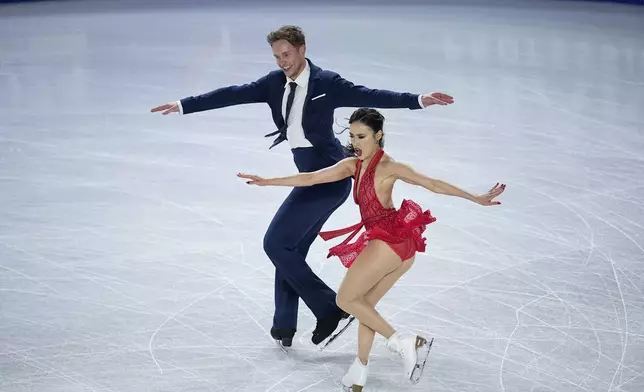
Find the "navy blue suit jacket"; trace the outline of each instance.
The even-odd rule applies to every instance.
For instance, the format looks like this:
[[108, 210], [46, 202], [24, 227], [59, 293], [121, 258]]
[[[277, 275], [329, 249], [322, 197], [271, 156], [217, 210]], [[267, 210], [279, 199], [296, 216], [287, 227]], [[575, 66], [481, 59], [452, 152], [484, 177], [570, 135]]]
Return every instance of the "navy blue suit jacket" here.
[[[334, 110], [339, 107], [407, 108], [412, 109], [420, 109], [418, 94], [400, 93], [387, 90], [370, 89], [345, 80], [337, 73], [323, 69], [313, 64], [307, 57], [310, 67], [310, 76], [307, 94], [304, 104], [302, 126], [306, 137], [321, 155], [329, 159], [329, 164], [334, 164], [347, 156], [346, 151], [333, 132]], [[282, 112], [282, 102], [286, 77], [282, 70], [275, 70], [251, 83], [220, 88], [198, 96], [187, 97], [181, 100], [184, 114], [193, 113], [240, 104], [267, 103], [271, 110], [274, 123], [279, 129], [285, 124]], [[314, 100], [310, 99], [326, 93], [326, 95]]]

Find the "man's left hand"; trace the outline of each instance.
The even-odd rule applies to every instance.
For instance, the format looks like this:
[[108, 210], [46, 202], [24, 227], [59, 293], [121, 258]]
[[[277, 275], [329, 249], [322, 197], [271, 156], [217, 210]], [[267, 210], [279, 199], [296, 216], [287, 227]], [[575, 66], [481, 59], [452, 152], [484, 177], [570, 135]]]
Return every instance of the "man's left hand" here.
[[421, 98], [422, 102], [425, 107], [437, 104], [443, 106], [454, 103], [454, 99], [452, 96], [439, 92], [435, 92], [433, 93], [423, 94]]

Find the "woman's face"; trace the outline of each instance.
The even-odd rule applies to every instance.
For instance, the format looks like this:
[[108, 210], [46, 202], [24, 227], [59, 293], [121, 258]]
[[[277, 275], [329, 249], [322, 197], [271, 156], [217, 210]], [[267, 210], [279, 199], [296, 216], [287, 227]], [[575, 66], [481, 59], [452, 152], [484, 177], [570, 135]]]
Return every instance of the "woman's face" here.
[[355, 151], [356, 156], [361, 160], [369, 159], [377, 150], [379, 147], [379, 141], [382, 136], [382, 132], [380, 130], [374, 134], [374, 130], [368, 126], [358, 121], [351, 123], [349, 133], [350, 141]]

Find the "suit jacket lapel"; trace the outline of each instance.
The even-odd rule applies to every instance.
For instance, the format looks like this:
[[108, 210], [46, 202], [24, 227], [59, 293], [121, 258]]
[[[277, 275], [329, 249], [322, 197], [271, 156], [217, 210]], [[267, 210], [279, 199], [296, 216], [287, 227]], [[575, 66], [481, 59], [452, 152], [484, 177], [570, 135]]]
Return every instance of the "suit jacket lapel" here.
[[285, 121], [284, 116], [282, 112], [282, 108], [284, 99], [284, 87], [286, 83], [286, 77], [283, 72], [279, 72], [281, 73], [280, 79], [280, 85], [282, 88], [278, 88], [276, 92], [279, 95], [274, 100], [278, 103], [277, 110], [279, 115], [278, 117], [280, 124], [278, 124], [278, 128], [285, 126]]
[[307, 95], [306, 95], [303, 107], [303, 120], [305, 115], [307, 106], [314, 92], [315, 87], [315, 83], [319, 78], [319, 73], [321, 69], [315, 65], [307, 58], [305, 60], [309, 62], [310, 72], [309, 81], [307, 91]]

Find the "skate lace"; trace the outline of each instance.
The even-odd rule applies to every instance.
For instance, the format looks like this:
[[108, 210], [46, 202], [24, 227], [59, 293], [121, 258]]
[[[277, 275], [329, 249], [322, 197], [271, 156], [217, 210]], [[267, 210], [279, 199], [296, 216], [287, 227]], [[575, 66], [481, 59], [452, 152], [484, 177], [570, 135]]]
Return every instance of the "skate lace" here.
[[400, 347], [388, 346], [388, 349], [393, 353], [397, 354], [403, 359], [405, 358], [404, 354], [404, 350], [401, 348]]

